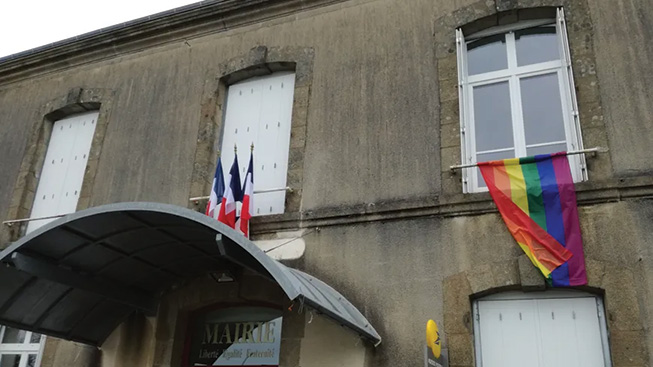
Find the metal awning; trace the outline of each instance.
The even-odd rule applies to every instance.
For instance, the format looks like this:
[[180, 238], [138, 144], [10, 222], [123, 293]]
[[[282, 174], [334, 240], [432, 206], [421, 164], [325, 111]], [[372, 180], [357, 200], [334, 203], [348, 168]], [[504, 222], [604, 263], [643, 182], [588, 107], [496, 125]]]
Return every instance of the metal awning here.
[[0, 323], [14, 327], [93, 345], [100, 345], [117, 326], [131, 313], [141, 311], [147, 314], [155, 314], [161, 296], [174, 285], [210, 272], [229, 270], [242, 266], [273, 280], [282, 288], [289, 300], [302, 302], [358, 333], [376, 345], [381, 342], [381, 337], [358, 310], [337, 291], [314, 277], [295, 269], [289, 268], [266, 255], [254, 244], [238, 232], [202, 214], [177, 206], [155, 203], [132, 203], [113, 204], [92, 208], [68, 215], [43, 226], [12, 244], [0, 254]]

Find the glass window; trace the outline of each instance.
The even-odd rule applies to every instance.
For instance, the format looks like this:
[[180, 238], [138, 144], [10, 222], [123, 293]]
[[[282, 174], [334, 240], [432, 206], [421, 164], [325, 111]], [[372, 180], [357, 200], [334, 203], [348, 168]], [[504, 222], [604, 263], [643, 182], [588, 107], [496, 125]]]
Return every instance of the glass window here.
[[525, 134], [525, 141], [527, 146], [535, 144], [546, 143], [560, 141], [565, 141], [564, 121], [561, 100], [559, 79], [557, 73], [551, 73], [530, 77], [520, 78], [520, 85], [523, 117]]
[[[577, 110], [564, 22], [564, 13], [558, 9], [558, 22], [554, 19], [517, 23], [510, 27], [496, 28], [483, 31], [482, 36], [471, 35], [466, 37], [461, 30], [457, 30], [458, 60], [460, 82], [461, 132], [463, 164], [471, 164], [484, 161], [576, 150], [582, 149]], [[463, 171], [464, 192], [474, 192], [487, 190], [478, 170], [471, 168]], [[575, 181], [586, 179], [583, 157], [569, 156]]]
[[25, 339], [25, 336], [26, 332], [22, 330], [6, 327], [5, 330], [2, 341], [2, 343], [23, 343]]
[[0, 367], [19, 367], [21, 358], [21, 355], [17, 354], [2, 354], [4, 355], [0, 355]]
[[505, 35], [499, 35], [483, 38], [479, 40], [471, 42], [467, 45], [468, 57], [468, 69], [469, 75], [473, 75], [505, 69], [508, 67], [506, 48]]
[[521, 66], [556, 60], [560, 58], [560, 53], [558, 47], [558, 39], [556, 33], [556, 28], [553, 26], [536, 27], [514, 31], [517, 60], [517, 65]]
[[0, 326], [0, 367], [37, 367], [39, 364], [39, 354], [41, 349], [42, 335], [40, 334], [4, 326]]
[[30, 339], [30, 343], [39, 343], [41, 339], [42, 335], [37, 333], [32, 333]]
[[477, 144], [477, 154], [485, 151], [512, 147], [513, 143], [511, 117], [510, 92], [508, 82], [502, 82], [478, 86], [473, 88], [474, 112], [474, 118], [476, 122], [475, 129], [475, 136]]

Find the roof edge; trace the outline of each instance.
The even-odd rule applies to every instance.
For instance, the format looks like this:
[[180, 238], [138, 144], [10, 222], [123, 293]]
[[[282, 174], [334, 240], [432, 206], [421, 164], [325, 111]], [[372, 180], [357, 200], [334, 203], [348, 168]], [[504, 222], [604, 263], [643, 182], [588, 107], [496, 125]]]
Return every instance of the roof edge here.
[[202, 1], [118, 24], [0, 58], [0, 84], [8, 84], [32, 76], [65, 69], [89, 62], [97, 61], [139, 51], [146, 48], [199, 37], [209, 34], [220, 32], [261, 21], [335, 3], [343, 2], [348, 0], [216, 0], [214, 1]]
[[112, 36], [113, 41], [119, 40], [120, 34], [131, 30], [142, 29], [144, 30], [150, 27], [156, 27], [157, 24], [164, 22], [166, 26], [172, 26], [180, 22], [187, 20], [186, 18], [200, 15], [209, 15], [217, 13], [221, 13], [230, 8], [239, 6], [233, 6], [234, 3], [238, 3], [240, 7], [249, 5], [249, 3], [255, 3], [264, 2], [269, 0], [216, 0], [212, 1], [201, 1], [194, 3], [123, 22], [50, 43], [30, 49], [6, 56], [0, 57], [0, 68], [14, 60], [24, 60], [36, 54], [43, 54], [54, 49], [60, 49], [65, 47], [90, 41], [100, 41], [103, 37]]

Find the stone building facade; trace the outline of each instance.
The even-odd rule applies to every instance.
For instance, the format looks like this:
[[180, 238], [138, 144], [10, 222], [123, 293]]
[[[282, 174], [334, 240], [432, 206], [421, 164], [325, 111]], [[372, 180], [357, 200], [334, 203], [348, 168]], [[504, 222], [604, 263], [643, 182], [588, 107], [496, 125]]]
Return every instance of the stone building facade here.
[[[524, 13], [531, 17], [564, 7], [583, 145], [609, 148], [607, 153], [587, 154], [587, 180], [576, 185], [589, 285], [578, 290], [600, 296], [605, 308], [612, 366], [649, 366], [653, 344], [650, 328], [653, 315], [653, 167], [649, 146], [653, 140], [652, 49], [653, 10], [645, 0], [277, 0], [224, 1], [203, 3], [0, 59], [0, 220], [29, 218], [53, 122], [82, 111], [100, 111], [77, 208], [84, 209], [112, 203], [139, 201], [167, 203], [202, 212], [204, 203], [188, 199], [209, 194], [221, 138], [227, 89], [236, 82], [281, 71], [294, 71], [295, 81], [287, 177], [285, 213], [254, 218], [251, 237], [262, 244], [303, 236], [292, 245], [292, 260], [276, 253], [286, 264], [323, 279], [351, 301], [384, 338], [377, 348], [320, 317], [314, 321], [310, 312], [285, 311], [281, 366], [413, 366], [423, 364], [424, 323], [432, 318], [440, 324], [450, 367], [479, 366], [475, 349], [473, 305], [478, 298], [508, 291], [547, 292], [545, 283], [506, 230], [488, 193], [463, 193], [460, 172], [449, 168], [461, 163], [460, 108], [455, 30], [472, 33], [491, 27], [516, 23]], [[193, 310], [213, 303], [259, 301], [283, 304], [283, 294], [249, 274], [231, 285], [218, 285], [203, 277], [165, 294], [155, 316], [132, 315], [98, 348], [47, 337], [40, 366], [181, 366], [184, 318]], [[24, 235], [24, 226], [3, 226], [0, 236], [4, 248]]]

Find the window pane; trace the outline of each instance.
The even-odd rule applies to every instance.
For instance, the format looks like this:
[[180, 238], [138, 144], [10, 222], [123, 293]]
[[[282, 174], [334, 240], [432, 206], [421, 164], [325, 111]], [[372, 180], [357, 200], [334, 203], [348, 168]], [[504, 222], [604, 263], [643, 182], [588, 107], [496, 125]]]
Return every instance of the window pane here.
[[0, 367], [18, 367], [20, 363], [20, 357], [22, 357], [18, 354], [4, 354], [0, 356]]
[[[509, 150], [500, 152], [486, 153], [477, 154], [477, 162], [483, 162], [504, 159], [511, 158], [515, 158], [514, 148]], [[480, 169], [477, 168], [478, 187], [485, 188], [486, 186], [481, 174]]]
[[41, 334], [36, 333], [32, 333], [30, 339], [30, 343], [40, 343], [41, 335]]
[[501, 70], [507, 68], [507, 58], [505, 34], [488, 37], [467, 43], [467, 52], [468, 74], [473, 75], [493, 71]]
[[3, 338], [2, 343], [23, 343], [24, 341], [26, 332], [22, 330], [16, 329], [9, 327], [5, 327], [5, 330]]
[[513, 136], [511, 110], [509, 85], [507, 81], [497, 83], [474, 87], [473, 91], [474, 113], [474, 123], [477, 152], [513, 147]]
[[524, 78], [520, 80], [523, 113], [526, 142], [527, 145], [565, 140], [565, 135], [561, 101], [557, 73], [551, 73], [532, 77]]
[[35, 367], [36, 365], [36, 358], [37, 356], [35, 354], [31, 354], [28, 356], [27, 367]]
[[567, 151], [567, 146], [566, 142], [564, 143], [560, 143], [551, 145], [532, 147], [527, 147], [527, 155], [530, 156], [541, 154], [546, 154], [559, 152], [563, 151]]
[[515, 31], [515, 35], [518, 65], [521, 66], [560, 59], [555, 26], [545, 26]]

